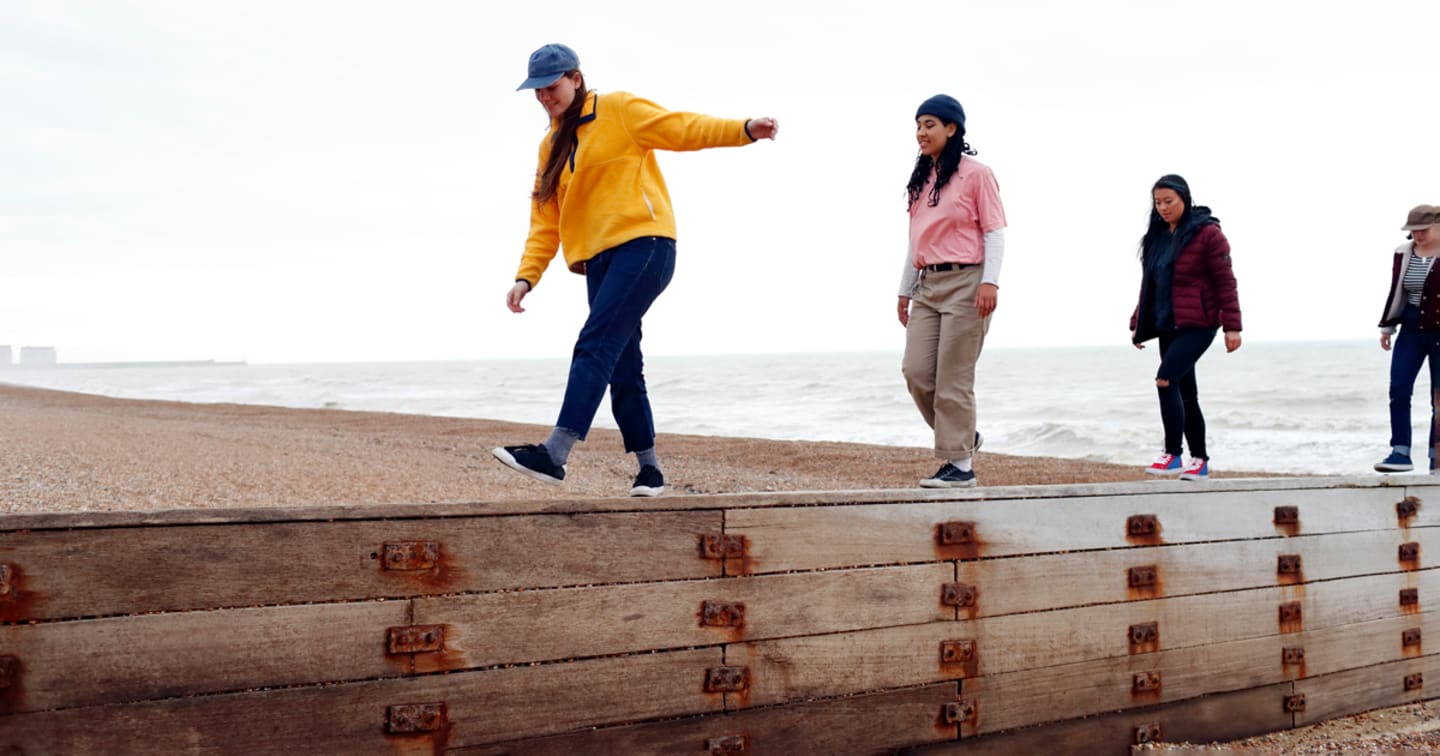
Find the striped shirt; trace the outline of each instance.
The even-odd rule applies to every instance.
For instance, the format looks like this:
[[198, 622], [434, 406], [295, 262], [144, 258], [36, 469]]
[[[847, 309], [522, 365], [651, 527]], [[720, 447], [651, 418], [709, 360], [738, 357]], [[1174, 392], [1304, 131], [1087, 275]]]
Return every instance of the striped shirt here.
[[1410, 258], [1402, 282], [1408, 304], [1417, 306], [1420, 304], [1424, 283], [1430, 271], [1435, 258], [1433, 256], [1423, 257], [1417, 255], [1412, 247]]

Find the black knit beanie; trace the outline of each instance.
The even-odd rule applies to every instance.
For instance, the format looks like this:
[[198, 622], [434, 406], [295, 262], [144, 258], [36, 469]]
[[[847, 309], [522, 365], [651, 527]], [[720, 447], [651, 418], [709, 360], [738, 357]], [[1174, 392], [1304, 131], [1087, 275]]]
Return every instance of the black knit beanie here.
[[942, 94], [937, 94], [924, 101], [916, 111], [915, 119], [919, 119], [922, 115], [929, 114], [939, 117], [943, 122], [956, 124], [958, 132], [963, 134], [965, 130], [965, 114], [961, 105], [955, 98]]

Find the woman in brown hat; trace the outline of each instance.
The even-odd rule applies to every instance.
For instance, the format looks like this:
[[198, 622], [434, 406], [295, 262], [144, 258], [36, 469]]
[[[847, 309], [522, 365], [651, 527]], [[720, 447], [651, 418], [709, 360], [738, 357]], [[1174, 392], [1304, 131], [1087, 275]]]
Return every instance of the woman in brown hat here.
[[[1411, 210], [1402, 229], [1409, 232], [1408, 241], [1397, 247], [1394, 254], [1391, 284], [1380, 326], [1380, 346], [1391, 353], [1389, 400], [1392, 451], [1389, 456], [1374, 467], [1378, 472], [1405, 472], [1413, 469], [1411, 458], [1411, 397], [1420, 368], [1428, 359], [1431, 390], [1440, 389], [1440, 275], [1434, 275], [1436, 257], [1440, 250], [1440, 207], [1420, 204]], [[1430, 469], [1434, 471], [1435, 407], [1432, 399], [1430, 430]]]

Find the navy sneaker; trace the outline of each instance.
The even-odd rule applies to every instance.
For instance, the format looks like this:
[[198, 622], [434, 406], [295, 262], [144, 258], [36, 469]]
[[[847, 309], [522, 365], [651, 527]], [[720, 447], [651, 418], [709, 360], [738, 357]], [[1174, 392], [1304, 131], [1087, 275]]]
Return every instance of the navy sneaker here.
[[1379, 472], [1407, 472], [1413, 470], [1413, 465], [1409, 456], [1398, 452], [1393, 452], [1384, 460], [1374, 465], [1374, 469]]
[[551, 484], [560, 484], [565, 476], [565, 467], [554, 464], [543, 444], [527, 444], [525, 445], [498, 447], [492, 450], [492, 454], [502, 463], [511, 468], [534, 479]]
[[635, 479], [630, 492], [630, 497], [655, 497], [661, 495], [664, 490], [664, 480], [663, 475], [659, 469], [650, 465], [646, 465], [640, 470]]
[[933, 476], [920, 480], [919, 485], [926, 488], [949, 488], [972, 487], [976, 486], [976, 478], [973, 471], [962, 471], [947, 461]]

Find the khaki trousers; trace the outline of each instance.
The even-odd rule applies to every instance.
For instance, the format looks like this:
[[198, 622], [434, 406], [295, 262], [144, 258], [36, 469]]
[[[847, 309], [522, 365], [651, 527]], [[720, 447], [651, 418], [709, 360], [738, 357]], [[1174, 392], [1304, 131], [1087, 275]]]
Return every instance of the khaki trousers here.
[[973, 388], [976, 364], [988, 330], [989, 318], [980, 318], [974, 302], [982, 274], [982, 266], [976, 265], [957, 270], [935, 272], [923, 271], [911, 302], [902, 369], [909, 391], [923, 418], [934, 431], [936, 458], [957, 460], [972, 457], [976, 420], [976, 408]]

